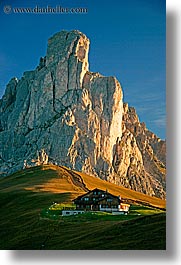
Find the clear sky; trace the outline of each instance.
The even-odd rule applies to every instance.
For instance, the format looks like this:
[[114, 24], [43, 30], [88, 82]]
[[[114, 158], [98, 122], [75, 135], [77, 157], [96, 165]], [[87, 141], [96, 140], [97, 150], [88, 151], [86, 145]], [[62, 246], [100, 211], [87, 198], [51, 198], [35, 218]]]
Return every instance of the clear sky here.
[[[6, 85], [11, 78], [15, 76], [20, 78], [25, 70], [33, 70], [38, 65], [40, 56], [45, 56], [48, 38], [57, 32], [63, 29], [68, 30], [77, 29], [83, 32], [91, 41], [89, 57], [90, 71], [99, 72], [106, 76], [115, 76], [120, 82], [122, 86], [124, 95], [124, 101], [135, 107], [139, 116], [140, 120], [145, 122], [147, 127], [161, 138], [165, 138], [166, 130], [166, 111], [165, 107], [166, 101], [166, 72], [165, 74], [166, 46], [165, 38], [166, 32], [166, 23], [165, 0], [60, 0], [12, 0], [0, 0], [0, 98], [3, 95]], [[88, 14], [14, 14], [16, 13], [5, 14], [3, 8], [8, 5], [14, 7], [47, 7], [47, 5], [54, 7], [57, 5], [63, 7], [84, 7], [88, 8]]]

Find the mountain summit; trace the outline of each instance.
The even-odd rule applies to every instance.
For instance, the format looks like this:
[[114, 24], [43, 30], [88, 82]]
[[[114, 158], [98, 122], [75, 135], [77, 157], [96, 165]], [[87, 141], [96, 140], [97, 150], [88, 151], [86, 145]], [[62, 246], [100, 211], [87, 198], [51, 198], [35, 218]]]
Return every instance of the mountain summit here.
[[0, 102], [0, 166], [2, 175], [7, 175], [23, 167], [25, 159], [30, 166], [38, 151], [44, 149], [48, 155], [50, 162], [59, 165], [63, 165], [132, 189], [156, 197], [165, 198], [165, 142], [160, 139], [146, 128], [145, 124], [140, 122], [135, 110], [122, 101], [123, 95], [121, 85], [115, 77], [107, 77], [89, 71], [88, 54], [90, 41], [83, 33], [75, 30], [69, 32], [61, 31], [49, 39], [46, 56], [40, 59], [40, 63], [34, 71], [26, 71], [20, 81], [16, 78], [11, 79]]

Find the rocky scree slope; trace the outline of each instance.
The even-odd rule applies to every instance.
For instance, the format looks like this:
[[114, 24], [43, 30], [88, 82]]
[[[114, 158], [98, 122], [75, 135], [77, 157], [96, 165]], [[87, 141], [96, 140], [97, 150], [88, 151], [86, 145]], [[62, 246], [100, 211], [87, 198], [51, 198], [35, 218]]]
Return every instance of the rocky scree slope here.
[[165, 198], [165, 141], [161, 141], [157, 136], [147, 130], [144, 124], [140, 122], [134, 109], [123, 103], [123, 95], [121, 86], [115, 77], [105, 77], [97, 73], [90, 72], [88, 63], [89, 39], [81, 32], [74, 30], [69, 32], [63, 31], [56, 34], [48, 40], [47, 55], [41, 59], [38, 67], [33, 71], [27, 71], [20, 80], [12, 78], [8, 84], [4, 95], [0, 101], [0, 159], [1, 175], [6, 175], [22, 168], [25, 158], [30, 165], [36, 156], [38, 150], [45, 149], [51, 163], [63, 165], [132, 189], [153, 196]]

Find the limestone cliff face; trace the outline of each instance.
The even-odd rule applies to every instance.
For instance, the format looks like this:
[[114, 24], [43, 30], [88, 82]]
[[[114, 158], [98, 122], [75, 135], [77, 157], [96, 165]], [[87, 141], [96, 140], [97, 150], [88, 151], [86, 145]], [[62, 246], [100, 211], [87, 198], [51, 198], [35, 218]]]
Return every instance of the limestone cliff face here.
[[165, 142], [160, 140], [153, 134], [146, 129], [145, 125], [140, 123], [134, 109], [122, 103], [122, 89], [115, 77], [105, 77], [97, 73], [90, 72], [88, 62], [89, 40], [85, 35], [78, 31], [63, 31], [49, 38], [46, 57], [40, 59], [38, 67], [33, 71], [25, 72], [20, 80], [13, 78], [8, 84], [4, 95], [0, 101], [0, 158], [1, 174], [5, 175], [22, 168], [25, 160], [30, 166], [35, 158], [38, 150], [44, 149], [48, 155], [50, 162], [66, 166], [116, 183], [154, 196], [165, 197], [164, 165], [165, 161]]
[[10, 172], [22, 167], [24, 158], [31, 164], [31, 160], [35, 158], [37, 150], [45, 149], [52, 161], [53, 162], [95, 175], [104, 176], [111, 166], [113, 155], [113, 148], [116, 141], [117, 137], [121, 135], [121, 128], [120, 123], [122, 119], [122, 90], [117, 80], [113, 77], [105, 77], [99, 74], [89, 72], [88, 67], [88, 60], [89, 40], [85, 35], [77, 31], [67, 32], [63, 31], [54, 35], [48, 42], [47, 54], [45, 58], [41, 58], [40, 63], [35, 71], [25, 72], [21, 80], [12, 79], [8, 85], [5, 94], [0, 102], [1, 118], [1, 127], [0, 138], [1, 144], [0, 148], [1, 166], [1, 172]]
[[160, 140], [155, 134], [149, 131], [146, 127], [144, 123], [140, 123], [139, 119], [134, 108], [128, 106], [125, 102], [123, 107], [122, 130], [122, 137], [117, 141], [115, 150], [113, 163], [114, 169], [118, 176], [115, 181], [127, 187], [154, 196], [165, 198], [166, 192], [166, 186], [165, 173], [166, 175], [165, 156], [166, 147], [165, 141]]

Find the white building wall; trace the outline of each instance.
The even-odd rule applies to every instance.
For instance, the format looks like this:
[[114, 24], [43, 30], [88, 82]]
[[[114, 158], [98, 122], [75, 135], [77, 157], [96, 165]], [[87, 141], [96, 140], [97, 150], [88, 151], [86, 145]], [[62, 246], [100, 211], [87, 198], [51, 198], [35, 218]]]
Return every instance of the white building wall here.
[[80, 214], [84, 213], [84, 211], [78, 210], [62, 210], [62, 216], [67, 216]]
[[111, 212], [115, 212], [119, 211], [119, 208], [103, 208], [100, 204], [99, 209], [101, 211]]
[[124, 206], [124, 207], [122, 210], [121, 205], [118, 205], [118, 208], [105, 208], [101, 206], [103, 205], [100, 205], [99, 208], [100, 211], [113, 212], [128, 212], [129, 210], [129, 206]]

